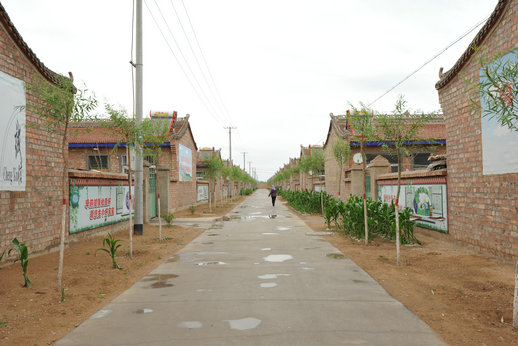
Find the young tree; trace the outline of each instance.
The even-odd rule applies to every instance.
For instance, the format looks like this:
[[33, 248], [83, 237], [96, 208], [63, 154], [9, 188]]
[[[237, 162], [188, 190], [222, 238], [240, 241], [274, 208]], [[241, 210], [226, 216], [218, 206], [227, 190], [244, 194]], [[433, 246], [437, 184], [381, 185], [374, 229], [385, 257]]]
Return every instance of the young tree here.
[[[208, 179], [209, 183], [209, 211], [212, 212], [212, 208], [211, 204], [213, 198], [215, 203], [215, 182], [216, 178], [220, 175], [223, 168], [223, 164], [220, 158], [212, 153], [211, 154], [211, 158], [202, 162], [206, 165], [206, 169], [203, 173], [204, 177]], [[212, 196], [214, 193], [214, 199]]]
[[366, 158], [364, 148], [366, 142], [374, 137], [375, 133], [375, 128], [373, 124], [373, 112], [369, 107], [360, 102], [361, 108], [357, 109], [351, 104], [352, 111], [349, 118], [352, 130], [352, 136], [360, 143], [360, 151], [362, 159], [363, 185], [362, 183], [364, 211], [365, 242], [365, 245], [368, 245], [369, 238], [368, 221], [366, 194]]
[[166, 140], [168, 135], [170, 122], [168, 121], [154, 121], [151, 119], [146, 119], [141, 123], [144, 153], [152, 157], [154, 161], [156, 173], [156, 184], [155, 189], [156, 189], [159, 226], [159, 235], [158, 240], [162, 240], [162, 229], [161, 206], [159, 178], [159, 173], [158, 169], [159, 165], [159, 160], [161, 153], [161, 147]]
[[[59, 258], [57, 284], [58, 292], [62, 292], [62, 281], [65, 237], [66, 231], [66, 218], [68, 209], [67, 196], [69, 188], [68, 179], [68, 154], [67, 141], [69, 122], [79, 122], [88, 118], [90, 114], [97, 107], [97, 101], [94, 95], [89, 92], [86, 88], [78, 89], [74, 88], [72, 73], [69, 79], [59, 74], [53, 84], [45, 80], [40, 75], [35, 74], [32, 82], [26, 85], [27, 90], [32, 92], [35, 96], [35, 100], [29, 98], [28, 109], [43, 119], [43, 127], [50, 132], [56, 132], [62, 135], [61, 154], [63, 158], [63, 170], [62, 193], [63, 197], [59, 252]], [[39, 124], [35, 124], [34, 127], [39, 127]]]
[[413, 143], [425, 140], [431, 144], [434, 140], [422, 138], [420, 135], [424, 125], [433, 118], [434, 114], [413, 114], [411, 115], [407, 112], [406, 103], [402, 95], [397, 100], [393, 114], [380, 114], [376, 116], [377, 135], [377, 139], [383, 143], [383, 149], [397, 157], [398, 166], [397, 190], [395, 204], [396, 240], [397, 265], [400, 266], [400, 238], [399, 215], [399, 201], [401, 185], [401, 175], [403, 158], [411, 154], [415, 147]]
[[[300, 161], [300, 168], [303, 172], [311, 175], [311, 183], [314, 187], [314, 176], [319, 174], [317, 173], [322, 170], [325, 164], [325, 156], [321, 150], [315, 150], [310, 153], [310, 155], [303, 156]], [[322, 214], [324, 213], [323, 206], [323, 191], [321, 188], [320, 192], [321, 198], [321, 202]]]
[[[128, 165], [128, 178], [129, 200], [129, 253], [131, 259], [132, 257], [133, 249], [132, 234], [133, 236], [132, 223], [132, 210], [133, 202], [131, 189], [132, 185], [131, 146], [138, 141], [140, 141], [140, 135], [139, 137], [140, 130], [134, 118], [130, 118], [124, 108], [116, 108], [110, 104], [106, 104], [105, 109], [109, 117], [108, 121], [102, 122], [103, 126], [111, 131], [117, 137], [117, 142], [112, 150], [116, 152], [120, 146], [126, 146], [126, 154]], [[141, 146], [134, 146], [134, 150], [139, 147]]]
[[338, 195], [340, 199], [343, 167], [344, 163], [348, 161], [351, 153], [350, 144], [344, 140], [340, 139], [333, 143], [332, 149], [333, 155], [338, 165], [340, 170], [339, 174], [338, 189]]

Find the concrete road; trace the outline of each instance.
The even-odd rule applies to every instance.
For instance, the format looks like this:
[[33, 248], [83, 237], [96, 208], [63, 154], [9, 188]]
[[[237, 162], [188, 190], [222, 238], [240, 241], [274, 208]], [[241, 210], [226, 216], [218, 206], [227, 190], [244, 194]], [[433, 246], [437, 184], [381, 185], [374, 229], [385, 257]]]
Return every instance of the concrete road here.
[[309, 228], [282, 204], [272, 207], [266, 191], [259, 190], [229, 214], [225, 221], [214, 221], [210, 228], [179, 252], [91, 317], [55, 345], [359, 345], [442, 345], [440, 338], [423, 322], [392, 297], [367, 274], [350, 260], [339, 256], [327, 256], [340, 253], [320, 236], [314, 236]]

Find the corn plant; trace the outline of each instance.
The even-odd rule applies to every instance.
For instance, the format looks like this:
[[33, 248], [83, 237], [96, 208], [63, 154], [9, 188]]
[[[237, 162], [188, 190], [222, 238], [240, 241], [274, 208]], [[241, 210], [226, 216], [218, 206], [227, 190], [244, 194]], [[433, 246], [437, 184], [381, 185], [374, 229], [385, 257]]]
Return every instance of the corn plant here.
[[8, 256], [15, 249], [18, 253], [18, 257], [15, 261], [15, 263], [19, 260], [22, 267], [24, 279], [25, 283], [24, 282], [24, 287], [30, 287], [31, 283], [27, 275], [28, 257], [29, 257], [28, 250], [28, 249], [25, 243], [20, 243], [17, 238], [13, 238], [12, 243], [17, 247], [13, 248], [11, 248], [8, 252]]
[[175, 218], [174, 214], [170, 212], [166, 214], [162, 214], [162, 218], [167, 222], [168, 226], [171, 226], [172, 224], [172, 222]]
[[103, 241], [103, 247], [96, 250], [96, 254], [99, 250], [105, 252], [109, 254], [112, 259], [113, 268], [116, 269], [122, 269], [117, 263], [115, 258], [117, 257], [117, 250], [123, 245], [121, 244], [117, 244], [121, 241], [120, 239], [116, 239], [109, 233], [108, 232], [108, 237], [104, 238]]
[[190, 207], [189, 205], [189, 210], [191, 213], [191, 215], [194, 215], [195, 211], [196, 211], [197, 207], [196, 205], [191, 205]]

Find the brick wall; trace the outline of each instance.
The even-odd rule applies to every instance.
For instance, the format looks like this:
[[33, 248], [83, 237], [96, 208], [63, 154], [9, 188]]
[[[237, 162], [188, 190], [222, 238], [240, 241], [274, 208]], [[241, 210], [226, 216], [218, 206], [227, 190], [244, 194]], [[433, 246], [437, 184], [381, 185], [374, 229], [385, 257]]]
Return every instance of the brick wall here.
[[[197, 152], [196, 144], [194, 143], [190, 129], [188, 129], [181, 138], [171, 143], [171, 169], [170, 196], [170, 202], [169, 204], [172, 210], [177, 210], [191, 205], [196, 204], [197, 191], [196, 188], [196, 174]], [[178, 161], [177, 156], [179, 143], [191, 149], [192, 153], [192, 176], [193, 178], [191, 182], [185, 182], [179, 181]]]
[[[469, 104], [464, 77], [478, 83], [479, 65], [476, 53], [469, 60], [462, 69], [447, 85], [439, 89], [439, 98], [446, 121], [448, 168], [448, 198], [449, 232], [457, 240], [498, 256], [511, 257], [518, 257], [518, 173], [493, 175], [482, 175], [481, 112]], [[488, 47], [490, 55], [500, 51], [507, 52], [518, 47], [518, 1], [511, 1], [496, 24], [481, 44]]]
[[[26, 110], [26, 166], [27, 170], [26, 183], [26, 190], [20, 192], [0, 191], [0, 253], [5, 249], [11, 247], [11, 240], [15, 237], [26, 243], [31, 254], [57, 246], [59, 242], [59, 233], [61, 222], [61, 217], [63, 170], [63, 161], [61, 151], [62, 133], [50, 133], [30, 126], [43, 122], [36, 115]], [[32, 81], [34, 74], [39, 73], [35, 67], [23, 53], [9, 35], [0, 22], [0, 71], [28, 83]], [[26, 98], [27, 103], [35, 100], [34, 96], [27, 91]]]

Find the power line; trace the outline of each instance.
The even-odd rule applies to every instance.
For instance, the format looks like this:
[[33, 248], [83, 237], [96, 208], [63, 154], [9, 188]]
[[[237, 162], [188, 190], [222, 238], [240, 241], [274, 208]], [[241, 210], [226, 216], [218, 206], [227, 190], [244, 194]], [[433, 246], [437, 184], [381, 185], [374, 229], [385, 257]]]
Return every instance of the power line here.
[[171, 53], [175, 59], [178, 65], [181, 70], [194, 91], [197, 96], [200, 100], [210, 115], [213, 116], [216, 121], [222, 124], [221, 119], [217, 119], [213, 114], [213, 111], [209, 107], [197, 89], [194, 85], [191, 79], [185, 70], [183, 66], [175, 53], [157, 21], [154, 16], [146, 1], [144, 2], [157, 28], [161, 34], [169, 49]]
[[396, 84], [373, 101], [368, 104], [369, 107], [389, 93], [423, 68], [428, 64], [444, 53], [448, 49], [454, 45], [474, 30], [486, 21], [490, 17], [488, 15], [474, 26], [455, 40], [438, 53], [428, 60], [421, 66], [417, 69], [408, 75], [402, 80]]
[[[205, 92], [192, 68], [184, 54], [169, 25], [167, 20], [165, 18], [161, 9], [156, 0], [153, 0], [158, 10], [161, 17], [164, 22], [179, 53], [192, 76], [201, 93], [207, 102], [214, 113], [214, 115], [219, 117], [216, 109]], [[218, 120], [224, 123], [224, 119], [222, 118]]]
[[232, 124], [233, 122], [230, 113], [224, 103], [218, 88], [216, 84], [207, 62], [204, 54], [198, 39], [191, 20], [186, 7], [183, 0], [181, 0], [184, 10], [188, 19], [189, 24], [193, 33], [196, 43], [201, 54], [202, 59], [208, 72], [219, 99], [223, 107], [231, 121]]
[[197, 55], [192, 45], [188, 35], [186, 31], [174, 4], [172, 0], [170, 0], [170, 3], [180, 26], [194, 58], [204, 80], [212, 96], [216, 102], [215, 103], [222, 115], [226, 122], [231, 119], [225, 114], [225, 112], [218, 101], [217, 96], [208, 80], [205, 72], [201, 65]]

